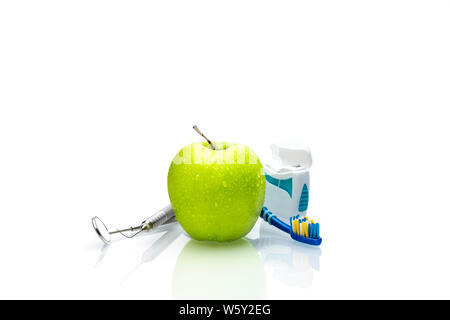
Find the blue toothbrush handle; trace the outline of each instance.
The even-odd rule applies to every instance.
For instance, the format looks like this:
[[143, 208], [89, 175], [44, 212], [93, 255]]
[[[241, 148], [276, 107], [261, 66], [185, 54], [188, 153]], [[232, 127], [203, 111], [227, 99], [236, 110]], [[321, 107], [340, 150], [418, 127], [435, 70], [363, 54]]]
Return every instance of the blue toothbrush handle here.
[[272, 225], [286, 233], [290, 234], [291, 230], [290, 226], [283, 222], [265, 207], [263, 207], [260, 214], [260, 217], [271, 225]]
[[279, 217], [273, 216], [272, 215], [271, 221], [271, 225], [272, 225], [281, 230], [289, 234], [290, 234], [290, 226], [285, 223], [278, 218]]

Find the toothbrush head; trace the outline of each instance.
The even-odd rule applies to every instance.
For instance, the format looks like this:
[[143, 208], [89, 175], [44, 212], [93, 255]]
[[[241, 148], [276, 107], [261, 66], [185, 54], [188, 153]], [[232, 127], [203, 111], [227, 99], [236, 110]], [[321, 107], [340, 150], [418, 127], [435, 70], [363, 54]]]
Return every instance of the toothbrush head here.
[[312, 220], [310, 220], [306, 217], [302, 217], [299, 215], [290, 218], [290, 226], [281, 220], [277, 217], [265, 207], [263, 207], [260, 214], [260, 217], [269, 224], [279, 229], [284, 232], [289, 233], [292, 239], [296, 241], [301, 242], [306, 244], [318, 246], [322, 243], [322, 239], [320, 236], [320, 228], [319, 223], [316, 223]]
[[320, 224], [308, 219], [307, 217], [302, 217], [298, 215], [290, 218], [290, 227], [291, 225], [290, 232], [291, 238], [297, 241], [312, 245], [321, 245], [322, 239], [320, 236]]

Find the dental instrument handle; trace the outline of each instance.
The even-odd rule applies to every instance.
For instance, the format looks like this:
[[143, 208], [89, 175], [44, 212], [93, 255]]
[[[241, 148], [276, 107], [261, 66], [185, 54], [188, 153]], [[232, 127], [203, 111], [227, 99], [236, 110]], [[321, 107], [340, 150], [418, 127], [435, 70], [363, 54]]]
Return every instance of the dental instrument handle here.
[[174, 217], [175, 217], [174, 211], [173, 210], [171, 204], [170, 204], [165, 207], [147, 219], [142, 222], [141, 228], [145, 230], [148, 230], [156, 228]]

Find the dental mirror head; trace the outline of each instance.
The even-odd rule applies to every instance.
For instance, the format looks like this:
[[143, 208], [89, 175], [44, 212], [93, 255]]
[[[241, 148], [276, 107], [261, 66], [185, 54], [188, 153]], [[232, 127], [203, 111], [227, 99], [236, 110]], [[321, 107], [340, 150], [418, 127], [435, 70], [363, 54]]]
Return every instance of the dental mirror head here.
[[106, 244], [108, 244], [111, 240], [110, 233], [107, 228], [105, 224], [103, 222], [99, 217], [96, 216], [92, 218], [92, 224], [94, 229], [101, 240]]

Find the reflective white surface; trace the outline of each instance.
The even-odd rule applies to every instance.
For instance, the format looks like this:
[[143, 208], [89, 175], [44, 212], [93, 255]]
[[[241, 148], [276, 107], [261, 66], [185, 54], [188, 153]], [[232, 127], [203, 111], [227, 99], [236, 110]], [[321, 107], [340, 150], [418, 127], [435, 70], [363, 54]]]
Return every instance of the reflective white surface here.
[[[137, 265], [121, 279], [120, 285], [128, 287], [139, 286], [138, 269], [143, 268], [154, 270], [149, 279], [145, 279], [143, 285], [147, 283], [151, 286], [158, 282], [159, 278], [167, 276], [168, 269], [173, 269], [169, 282], [163, 285], [162, 292], [169, 290], [170, 296], [165, 298], [185, 299], [268, 299], [268, 281], [275, 281], [282, 285], [303, 288], [308, 288], [312, 286], [314, 274], [320, 272], [320, 263], [321, 251], [320, 247], [313, 247], [294, 242], [286, 235], [259, 220], [253, 231], [245, 238], [229, 243], [221, 243], [201, 242], [190, 239], [182, 230], [178, 223], [173, 225], [164, 231], [141, 235], [143, 239], [135, 238], [125, 244], [120, 241], [101, 246], [98, 251], [98, 257], [95, 263], [95, 269], [102, 270], [106, 268], [117, 268], [117, 262], [120, 258], [107, 257], [114, 260], [113, 265], [109, 265], [105, 260], [106, 255], [126, 255], [127, 248], [135, 245], [135, 241], [144, 241], [150, 245], [141, 253], [141, 259]], [[159, 256], [165, 253], [176, 257], [173, 266], [162, 266]], [[110, 254], [109, 249], [121, 244], [125, 245], [121, 250], [117, 249]]]

